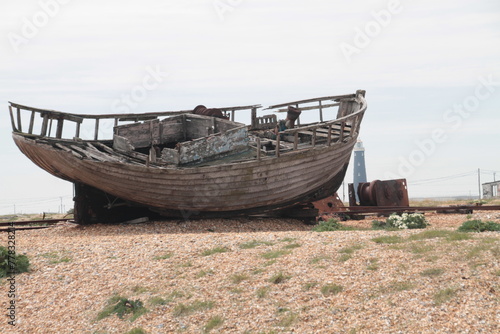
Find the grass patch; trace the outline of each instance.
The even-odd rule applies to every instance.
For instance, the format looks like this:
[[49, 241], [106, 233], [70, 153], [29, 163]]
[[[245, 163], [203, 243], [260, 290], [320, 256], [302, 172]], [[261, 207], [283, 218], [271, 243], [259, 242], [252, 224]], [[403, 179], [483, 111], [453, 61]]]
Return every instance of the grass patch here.
[[196, 274], [196, 278], [200, 278], [204, 277], [208, 275], [213, 275], [214, 273], [214, 271], [210, 269], [206, 270], [202, 270], [200, 271]]
[[154, 260], [162, 260], [171, 258], [173, 256], [173, 252], [169, 252], [165, 253], [165, 254], [153, 257]]
[[144, 329], [140, 328], [134, 328], [124, 334], [147, 334], [147, 333]]
[[103, 319], [115, 313], [120, 319], [124, 319], [125, 315], [130, 315], [129, 320], [132, 322], [142, 315], [148, 311], [143, 305], [142, 301], [138, 300], [130, 300], [124, 297], [117, 295], [110, 298], [107, 303], [106, 307], [98, 314], [97, 319], [98, 321]]
[[321, 293], [325, 296], [334, 295], [339, 293], [343, 291], [343, 286], [334, 284], [327, 284], [321, 287]]
[[173, 311], [173, 315], [177, 317], [189, 315], [195, 312], [205, 310], [211, 309], [214, 307], [214, 303], [211, 301], [194, 301], [193, 303], [186, 305], [182, 303], [177, 305], [174, 309]]
[[338, 262], [345, 262], [353, 257], [352, 256], [351, 254], [341, 254], [343, 255], [339, 256], [338, 260], [340, 261]]
[[265, 298], [270, 289], [270, 287], [265, 286], [267, 287], [261, 287], [256, 290], [256, 296], [259, 298]]
[[436, 305], [439, 305], [448, 301], [452, 299], [456, 294], [456, 289], [452, 288], [447, 288], [445, 289], [439, 290], [434, 296], [434, 301]]
[[376, 243], [383, 244], [393, 244], [400, 243], [404, 242], [404, 239], [398, 236], [381, 236], [372, 239], [370, 239]]
[[493, 275], [500, 276], [500, 269], [495, 271], [494, 270]]
[[287, 245], [286, 245], [282, 248], [285, 249], [292, 249], [297, 248], [302, 246], [298, 243], [292, 243]]
[[53, 264], [66, 263], [71, 261], [73, 259], [70, 257], [62, 255], [55, 251], [52, 252], [41, 254], [41, 256], [47, 259], [49, 259], [49, 264]]
[[369, 270], [374, 271], [379, 269], [378, 259], [377, 258], [373, 258], [369, 260], [369, 264], [367, 266], [367, 270]]
[[458, 229], [458, 231], [465, 232], [474, 232], [495, 231], [500, 231], [500, 224], [492, 221], [485, 221], [479, 220], [475, 219], [477, 220], [469, 220], [463, 223]]
[[429, 231], [424, 231], [410, 236], [408, 240], [422, 240], [438, 238], [442, 238], [447, 237], [449, 236], [451, 232], [450, 231], [440, 230], [427, 230]]
[[353, 245], [349, 247], [340, 248], [338, 252], [342, 254], [352, 254], [357, 250], [359, 250], [363, 248], [363, 245], [357, 244], [359, 245]]
[[285, 315], [281, 318], [277, 324], [277, 326], [281, 327], [285, 327], [285, 328], [289, 327], [295, 323], [298, 319], [298, 315], [297, 314], [293, 312], [289, 312], [289, 313]]
[[262, 254], [261, 257], [265, 259], [275, 259], [284, 255], [286, 255], [290, 253], [289, 251], [281, 250], [277, 250], [275, 251], [270, 251]]
[[225, 247], [214, 247], [216, 248], [208, 249], [206, 250], [201, 253], [202, 256], [208, 256], [219, 253], [224, 253], [229, 251], [229, 249]]
[[421, 272], [420, 275], [430, 277], [434, 277], [442, 275], [445, 271], [444, 269], [440, 268], [430, 268]]
[[275, 244], [273, 242], [258, 240], [251, 240], [253, 241], [246, 242], [239, 245], [240, 248], [243, 249], [252, 249], [262, 245], [271, 246]]
[[278, 273], [273, 275], [268, 281], [274, 284], [278, 284], [282, 283], [291, 278], [291, 276], [283, 274], [284, 273], [280, 272]]
[[218, 316], [215, 316], [210, 318], [203, 328], [203, 333], [209, 333], [211, 330], [221, 326], [223, 324], [224, 320], [222, 317]]
[[421, 254], [429, 252], [435, 249], [434, 248], [434, 247], [430, 245], [424, 244], [411, 244], [409, 248], [410, 251], [415, 254]]
[[296, 240], [298, 238], [287, 237], [282, 239], [278, 240], [281, 242], [292, 242]]
[[149, 301], [149, 304], [153, 306], [162, 305], [166, 305], [170, 302], [168, 300], [163, 298], [159, 296], [154, 296], [156, 297], [152, 297]]
[[415, 286], [413, 283], [409, 282], [392, 282], [382, 291], [387, 292], [397, 292], [410, 290], [414, 288]]
[[489, 245], [485, 244], [480, 244], [470, 249], [465, 256], [468, 260], [475, 258], [480, 256], [481, 253], [486, 251], [490, 250], [491, 247]]
[[0, 278], [5, 277], [12, 273], [17, 274], [29, 271], [30, 264], [27, 256], [20, 254], [15, 254], [15, 256], [9, 256], [9, 252], [7, 248], [3, 246], [0, 246]]
[[331, 259], [331, 257], [329, 256], [322, 255], [320, 256], [314, 257], [314, 258], [310, 260], [310, 264], [317, 264], [322, 261], [330, 261]]
[[304, 291], [308, 291], [313, 288], [317, 286], [319, 284], [316, 282], [311, 282], [307, 283], [303, 285], [303, 289]]
[[231, 280], [233, 284], [238, 284], [248, 279], [249, 277], [248, 275], [244, 274], [236, 274], [231, 276]]
[[330, 219], [327, 221], [322, 221], [315, 225], [312, 230], [316, 232], [317, 232], [337, 231], [342, 230], [352, 230], [353, 228], [346, 226], [345, 226], [338, 222], [338, 220], [334, 219]]
[[148, 291], [149, 290], [145, 287], [141, 287], [143, 286], [135, 285], [137, 286], [132, 287], [131, 291], [137, 294], [140, 294]]

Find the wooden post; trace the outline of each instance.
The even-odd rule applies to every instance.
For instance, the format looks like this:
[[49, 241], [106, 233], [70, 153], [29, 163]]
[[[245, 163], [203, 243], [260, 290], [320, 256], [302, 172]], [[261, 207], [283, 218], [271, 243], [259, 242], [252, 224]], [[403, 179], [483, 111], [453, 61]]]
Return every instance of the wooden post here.
[[49, 123], [48, 135], [49, 137], [51, 136], [51, 132], [53, 120], [51, 117]]
[[96, 118], [95, 129], [94, 140], [98, 140], [99, 123], [99, 118]]
[[31, 134], [33, 133], [33, 129], [34, 123], [35, 112], [33, 111], [31, 112], [30, 123], [28, 133]]
[[118, 126], [118, 117], [115, 117], [114, 120], [114, 127]]
[[261, 142], [260, 137], [257, 137], [256, 141], [257, 143], [257, 160], [260, 161], [261, 159]]
[[251, 128], [254, 129], [256, 128], [257, 124], [256, 125], [257, 117], [257, 112], [256, 108], [252, 108], [251, 113]]
[[81, 124], [82, 123], [78, 122], [76, 124], [76, 130], [75, 137], [78, 138], [79, 138], [80, 134], [80, 128]]
[[57, 120], [58, 124], [57, 122], [56, 137], [56, 138], [60, 139], [62, 136], [63, 127], [64, 117], [63, 119], [62, 117]]
[[43, 115], [43, 120], [42, 124], [41, 133], [40, 135], [43, 137], [47, 135], [48, 119], [49, 121], [48, 114], [46, 113], [44, 114]]
[[315, 147], [316, 141], [316, 128], [313, 129], [312, 142], [312, 146]]
[[328, 127], [328, 131], [327, 144], [329, 146], [331, 146], [331, 136], [332, 127], [331, 123]]
[[320, 99], [319, 104], [319, 108], [320, 122], [323, 122], [323, 113], [322, 106], [322, 102]]
[[22, 131], [21, 115], [20, 108], [17, 108], [17, 121], [18, 129], [21, 133]]
[[294, 134], [294, 150], [297, 150], [298, 146], [298, 134], [297, 130]]
[[278, 132], [276, 140], [276, 157], [279, 157], [280, 155], [280, 136], [279, 132]]
[[234, 112], [235, 114], [235, 110], [232, 110], [231, 113], [231, 121], [235, 122], [234, 121], [235, 117]]
[[343, 140], [345, 125], [345, 121], [342, 121], [341, 125], [340, 130], [339, 142], [342, 142]]
[[12, 108], [13, 107], [9, 106], [10, 117], [11, 119], [11, 123], [13, 131], [16, 131], [17, 133], [17, 130], [13, 114]]

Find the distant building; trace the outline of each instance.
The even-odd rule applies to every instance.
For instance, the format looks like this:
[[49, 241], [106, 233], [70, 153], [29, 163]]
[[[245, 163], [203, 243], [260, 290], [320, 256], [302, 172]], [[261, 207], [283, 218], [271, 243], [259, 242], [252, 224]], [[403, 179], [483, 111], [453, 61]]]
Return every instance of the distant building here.
[[354, 147], [353, 154], [354, 152], [354, 165], [353, 172], [354, 170], [353, 181], [354, 187], [356, 194], [356, 200], [359, 201], [358, 194], [357, 196], [357, 191], [359, 183], [367, 182], [367, 179], [365, 163], [364, 149], [362, 141], [358, 140]]
[[483, 198], [490, 198], [499, 197], [500, 189], [500, 181], [495, 181], [493, 182], [484, 183], [482, 184], [483, 194]]

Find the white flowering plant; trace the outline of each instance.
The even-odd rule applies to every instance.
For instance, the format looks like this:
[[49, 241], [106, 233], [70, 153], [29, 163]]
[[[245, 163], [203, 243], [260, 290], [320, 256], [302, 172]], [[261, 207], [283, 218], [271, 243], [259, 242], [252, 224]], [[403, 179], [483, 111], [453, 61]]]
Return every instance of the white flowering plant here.
[[415, 229], [426, 228], [429, 224], [423, 214], [417, 213], [407, 214], [409, 213], [404, 213], [400, 215], [396, 214], [392, 214], [386, 221], [386, 226], [395, 228], [400, 229]]

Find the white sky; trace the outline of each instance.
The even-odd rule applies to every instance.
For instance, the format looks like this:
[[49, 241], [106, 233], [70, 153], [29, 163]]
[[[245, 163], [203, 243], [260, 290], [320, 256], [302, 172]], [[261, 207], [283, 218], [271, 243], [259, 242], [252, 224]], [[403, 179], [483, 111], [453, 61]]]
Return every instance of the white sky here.
[[[0, 214], [19, 212], [57, 211], [62, 198], [66, 210], [71, 207], [72, 188], [70, 184], [51, 176], [31, 163], [13, 144], [6, 101], [77, 113], [116, 113], [121, 97], [142, 83], [148, 68], [157, 68], [168, 74], [131, 112], [190, 109], [197, 105], [220, 106], [255, 104], [267, 105], [314, 97], [348, 93], [364, 88], [367, 92], [368, 110], [362, 125], [361, 136], [365, 146], [368, 180], [382, 179], [401, 170], [401, 160], [415, 158], [422, 151], [416, 143], [429, 141], [433, 130], [442, 129], [447, 139], [435, 146], [420, 164], [404, 175], [409, 181], [410, 197], [478, 195], [477, 168], [483, 169], [482, 182], [493, 181], [493, 171], [500, 171], [499, 141], [500, 117], [500, 4], [499, 0], [389, 1], [204, 0], [154, 1], [41, 0], [37, 1], [3, 1], [0, 8], [0, 100], [3, 104], [0, 121]], [[497, 83], [479, 90], [483, 97], [466, 118], [453, 113], [454, 106], [473, 101], [482, 77]], [[421, 185], [416, 181], [457, 175], [467, 173], [464, 177]], [[348, 44], [357, 48], [348, 61], [340, 47]], [[370, 28], [367, 45], [359, 44], [359, 32]], [[374, 13], [387, 13], [390, 8], [393, 12], [389, 17], [379, 14], [386, 21], [377, 24]], [[352, 171], [346, 180], [351, 183]]]

